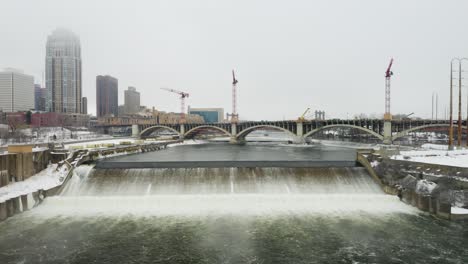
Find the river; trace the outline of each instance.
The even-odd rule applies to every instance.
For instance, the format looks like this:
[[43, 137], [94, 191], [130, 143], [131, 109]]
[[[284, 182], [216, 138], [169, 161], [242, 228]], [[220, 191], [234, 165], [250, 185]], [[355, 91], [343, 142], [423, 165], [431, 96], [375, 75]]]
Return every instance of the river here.
[[[394, 196], [385, 195], [363, 168], [353, 167], [335, 168], [175, 168], [103, 169], [81, 170], [70, 180], [61, 196], [48, 198], [38, 207], [0, 223], [0, 263], [468, 263], [468, 229], [465, 224], [436, 219], [401, 202]], [[176, 146], [167, 150], [117, 158], [126, 161], [183, 159], [187, 161], [216, 159], [221, 160], [233, 159], [250, 160], [318, 159], [330, 156], [349, 158], [353, 150], [338, 148], [259, 145], [233, 146], [227, 144]]]

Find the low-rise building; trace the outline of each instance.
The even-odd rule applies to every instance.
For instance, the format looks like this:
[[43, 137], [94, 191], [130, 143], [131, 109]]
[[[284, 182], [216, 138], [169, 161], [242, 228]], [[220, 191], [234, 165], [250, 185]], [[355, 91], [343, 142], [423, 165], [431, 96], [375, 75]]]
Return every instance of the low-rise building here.
[[208, 123], [218, 123], [223, 121], [224, 117], [224, 109], [222, 108], [191, 108], [189, 105], [188, 112], [190, 114], [202, 116], [205, 122]]

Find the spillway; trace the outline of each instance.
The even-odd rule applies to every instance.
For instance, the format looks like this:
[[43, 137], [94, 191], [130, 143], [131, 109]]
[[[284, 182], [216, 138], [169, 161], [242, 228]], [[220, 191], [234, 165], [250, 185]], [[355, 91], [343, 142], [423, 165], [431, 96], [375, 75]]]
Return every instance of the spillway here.
[[350, 168], [202, 168], [140, 169], [94, 169], [87, 173], [77, 174], [70, 181], [60, 196], [48, 198], [38, 211], [46, 215], [123, 215], [127, 214], [160, 216], [167, 215], [256, 214], [338, 214], [360, 212], [376, 214], [412, 211], [409, 207], [399, 202], [396, 197], [384, 194], [363, 168], [352, 167]]

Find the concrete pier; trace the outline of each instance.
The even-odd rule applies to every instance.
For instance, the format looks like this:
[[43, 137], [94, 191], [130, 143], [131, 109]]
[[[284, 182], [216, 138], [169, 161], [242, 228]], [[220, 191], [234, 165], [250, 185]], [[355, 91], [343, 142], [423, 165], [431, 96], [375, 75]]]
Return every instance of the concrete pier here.
[[7, 210], [6, 202], [1, 202], [0, 205], [0, 221], [2, 221], [6, 219], [8, 217]]
[[22, 212], [21, 201], [19, 196], [17, 197], [15, 197], [11, 199], [13, 202], [14, 215], [15, 214], [17, 214]]
[[10, 200], [6, 200], [6, 207], [7, 217], [10, 217], [14, 215], [14, 207], [13, 200], [9, 199]]
[[28, 204], [28, 199], [27, 195], [23, 195], [19, 198], [21, 198], [22, 210], [23, 212], [28, 210], [29, 209]]
[[139, 128], [139, 126], [137, 125], [132, 125], [132, 137], [137, 138], [138, 138], [140, 133]]
[[386, 144], [391, 144], [392, 142], [392, 125], [391, 121], [384, 121], [384, 128], [383, 143]]

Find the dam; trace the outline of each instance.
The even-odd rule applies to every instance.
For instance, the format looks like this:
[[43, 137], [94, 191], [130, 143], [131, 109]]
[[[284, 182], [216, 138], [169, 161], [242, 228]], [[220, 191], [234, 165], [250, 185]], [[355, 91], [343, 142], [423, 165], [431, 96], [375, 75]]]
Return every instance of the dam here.
[[[111, 158], [94, 164], [80, 166], [58, 196], [49, 197], [38, 207], [0, 223], [0, 258], [3, 263], [463, 263], [468, 261], [468, 253], [465, 248], [468, 238], [458, 234], [464, 230], [463, 224], [434, 219], [403, 203], [396, 196], [386, 195], [365, 169], [355, 165], [355, 150], [336, 147], [316, 146], [254, 145], [234, 146], [226, 144], [179, 145], [162, 151]], [[316, 164], [309, 166], [294, 166], [294, 164]], [[217, 163], [216, 167], [208, 165], [211, 160]]]

